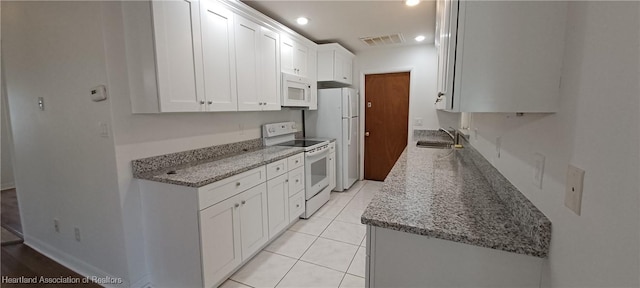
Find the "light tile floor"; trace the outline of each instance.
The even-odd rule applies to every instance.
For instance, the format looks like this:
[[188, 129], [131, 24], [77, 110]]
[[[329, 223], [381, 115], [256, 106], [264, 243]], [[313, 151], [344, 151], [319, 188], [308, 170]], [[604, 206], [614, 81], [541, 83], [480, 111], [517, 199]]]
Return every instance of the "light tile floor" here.
[[366, 226], [360, 223], [360, 216], [383, 183], [365, 180], [354, 184], [347, 192], [332, 192], [330, 200], [308, 220], [300, 220], [281, 235], [227, 280], [221, 287], [226, 288], [265, 287], [365, 287]]

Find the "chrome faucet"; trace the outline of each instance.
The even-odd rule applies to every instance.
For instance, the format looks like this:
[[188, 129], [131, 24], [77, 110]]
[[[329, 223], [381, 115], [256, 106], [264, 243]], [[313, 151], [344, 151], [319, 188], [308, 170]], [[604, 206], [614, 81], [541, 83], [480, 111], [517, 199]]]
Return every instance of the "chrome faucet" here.
[[458, 139], [458, 134], [457, 130], [454, 129], [455, 136], [450, 132], [447, 130], [443, 128], [439, 128], [439, 131], [443, 131], [444, 132], [451, 138], [454, 143], [454, 145], [458, 145], [459, 144]]

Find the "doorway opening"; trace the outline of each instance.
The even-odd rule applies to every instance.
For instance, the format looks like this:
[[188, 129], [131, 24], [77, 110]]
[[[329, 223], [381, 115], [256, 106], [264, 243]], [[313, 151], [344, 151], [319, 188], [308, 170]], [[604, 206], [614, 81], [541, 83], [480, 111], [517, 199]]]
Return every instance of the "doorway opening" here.
[[383, 181], [386, 177], [399, 157], [406, 147], [408, 138], [409, 110], [410, 72], [374, 74], [365, 75], [365, 120], [364, 155], [364, 179], [370, 180]]

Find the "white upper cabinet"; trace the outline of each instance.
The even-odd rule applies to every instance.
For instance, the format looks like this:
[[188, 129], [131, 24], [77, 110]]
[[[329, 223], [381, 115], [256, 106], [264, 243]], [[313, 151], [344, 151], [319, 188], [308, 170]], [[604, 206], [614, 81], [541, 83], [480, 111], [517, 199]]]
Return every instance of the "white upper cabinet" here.
[[279, 46], [280, 42], [278, 33], [264, 27], [246, 18], [236, 15], [235, 33], [236, 39], [237, 87], [238, 89], [238, 111], [245, 111], [280, 110], [280, 69]]
[[343, 47], [336, 43], [332, 43], [330, 44], [326, 44], [318, 45], [317, 60], [317, 75], [318, 81], [322, 87], [345, 87], [353, 84], [352, 76], [353, 70], [352, 66], [353, 64], [354, 55]]
[[234, 28], [234, 13], [214, 0], [201, 0], [201, 20], [204, 72], [205, 98], [207, 111], [237, 111], [238, 107], [236, 83], [236, 66]]
[[261, 65], [259, 70], [260, 92], [263, 104], [261, 110], [281, 110], [281, 100], [280, 96], [281, 86], [280, 61], [280, 35], [277, 33], [264, 27], [261, 27], [259, 56]]
[[261, 29], [260, 25], [237, 15], [235, 24], [236, 56], [237, 71], [238, 111], [254, 111], [261, 110], [262, 104], [258, 88], [258, 83], [259, 55], [258, 51], [259, 47]]
[[[281, 109], [282, 82], [281, 71], [308, 78], [311, 83], [316, 83], [316, 44], [296, 34], [281, 24], [238, 1], [216, 0], [149, 0], [145, 1], [125, 1], [121, 4], [129, 88], [133, 113], [194, 112], [219, 111], [264, 111]], [[311, 109], [315, 109], [316, 105], [314, 101]]]
[[567, 3], [559, 1], [518, 1], [512, 2], [488, 1], [461, 1], [439, 0], [437, 12], [436, 46], [438, 50], [438, 77], [437, 84], [440, 95], [436, 108], [457, 112], [557, 112], [558, 106], [561, 71], [564, 50]]
[[303, 44], [287, 36], [283, 36], [281, 39], [281, 66], [282, 72], [301, 76], [306, 77], [309, 75], [308, 67], [309, 58], [308, 56], [309, 52], [309, 48]]
[[159, 110], [163, 112], [175, 112], [198, 111], [202, 110], [204, 105], [204, 86], [202, 82], [203, 69], [202, 64], [202, 51], [200, 29], [200, 11], [199, 2], [195, 1], [182, 0], [182, 1], [152, 1], [153, 21], [153, 30], [155, 37], [158, 95], [160, 100]]

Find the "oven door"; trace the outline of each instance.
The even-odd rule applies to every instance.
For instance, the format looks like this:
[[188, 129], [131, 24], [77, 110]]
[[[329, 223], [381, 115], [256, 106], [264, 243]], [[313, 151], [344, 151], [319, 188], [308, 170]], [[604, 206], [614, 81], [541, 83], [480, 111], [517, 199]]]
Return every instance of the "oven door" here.
[[329, 161], [328, 157], [329, 153], [329, 149], [323, 149], [323, 150], [305, 153], [305, 198], [306, 200], [310, 199], [329, 185]]

